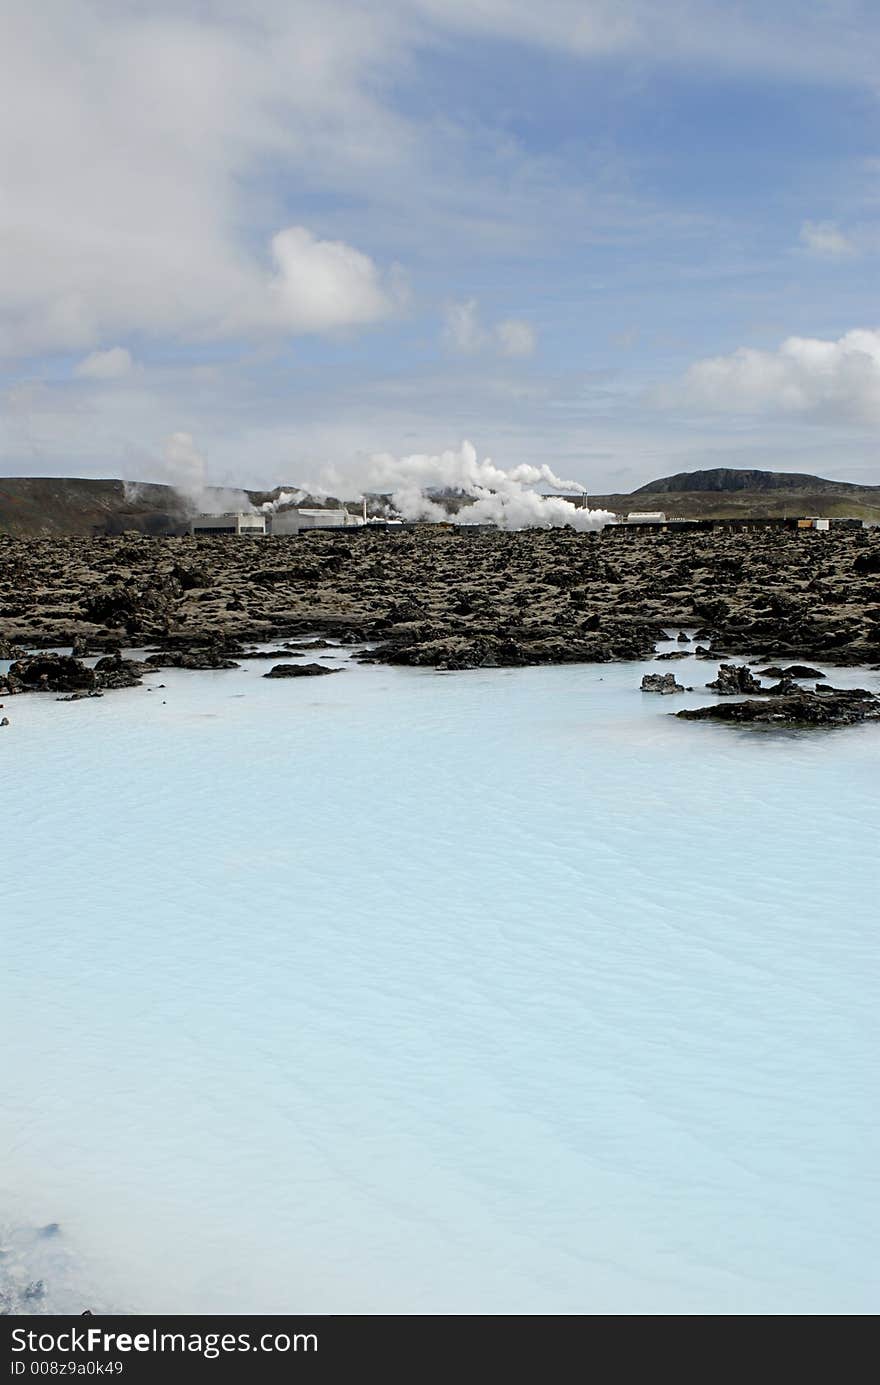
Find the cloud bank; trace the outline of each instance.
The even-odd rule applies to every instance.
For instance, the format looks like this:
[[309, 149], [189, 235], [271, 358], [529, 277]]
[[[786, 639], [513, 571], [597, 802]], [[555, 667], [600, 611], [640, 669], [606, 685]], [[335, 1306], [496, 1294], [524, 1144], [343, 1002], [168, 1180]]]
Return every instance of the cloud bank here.
[[104, 350], [125, 334], [197, 341], [274, 332], [317, 333], [379, 322], [395, 310], [400, 296], [392, 271], [383, 272], [365, 250], [323, 233], [275, 203], [272, 178], [304, 167], [344, 183], [349, 161], [368, 169], [398, 149], [397, 123], [370, 88], [400, 50], [387, 23], [342, 0], [196, 5], [185, 0], [144, 6], [132, 0], [45, 0], [40, 6], [6, 6], [0, 20], [0, 75], [7, 109], [16, 113], [0, 127], [0, 355]]
[[718, 412], [797, 414], [813, 420], [863, 425], [880, 422], [880, 329], [858, 328], [834, 340], [791, 336], [775, 352], [743, 347], [730, 354], [701, 360], [690, 366], [680, 388], [666, 395], [666, 403], [691, 405]]

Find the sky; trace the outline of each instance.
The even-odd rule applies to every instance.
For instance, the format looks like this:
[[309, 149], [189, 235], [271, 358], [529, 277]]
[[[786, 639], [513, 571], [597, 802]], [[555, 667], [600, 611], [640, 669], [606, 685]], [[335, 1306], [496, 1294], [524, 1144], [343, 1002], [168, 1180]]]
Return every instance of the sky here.
[[501, 467], [545, 466], [596, 493], [628, 490], [662, 475], [716, 465], [791, 470], [880, 485], [880, 309], [876, 293], [880, 240], [880, 5], [863, 0], [520, 0], [27, 0], [0, 0], [0, 475], [74, 475], [174, 481], [181, 454], [218, 485], [305, 485], [354, 492], [376, 456], [438, 455], [467, 441]]

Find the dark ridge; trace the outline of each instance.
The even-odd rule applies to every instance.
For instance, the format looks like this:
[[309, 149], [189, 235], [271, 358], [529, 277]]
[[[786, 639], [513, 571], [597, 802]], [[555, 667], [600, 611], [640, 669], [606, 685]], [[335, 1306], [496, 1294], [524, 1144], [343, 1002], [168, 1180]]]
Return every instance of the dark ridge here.
[[880, 498], [880, 486], [862, 486], [852, 483], [837, 481], [806, 474], [779, 472], [749, 469], [715, 468], [679, 474], [655, 480], [633, 491], [632, 495], [698, 492], [737, 492], [796, 491], [814, 494], [876, 492]]

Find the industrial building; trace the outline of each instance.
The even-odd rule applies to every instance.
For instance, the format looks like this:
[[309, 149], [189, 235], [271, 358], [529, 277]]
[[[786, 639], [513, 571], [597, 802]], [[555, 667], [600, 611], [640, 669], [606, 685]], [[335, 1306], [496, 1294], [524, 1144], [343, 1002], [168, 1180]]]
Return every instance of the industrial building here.
[[277, 512], [270, 517], [271, 533], [276, 536], [297, 534], [303, 530], [349, 527], [359, 527], [364, 522], [360, 518], [352, 515], [343, 507], [335, 509], [292, 507]]
[[264, 537], [267, 532], [266, 516], [256, 512], [228, 512], [216, 515], [203, 514], [193, 517], [190, 526], [190, 533], [195, 536], [224, 535], [235, 535], [253, 537]]

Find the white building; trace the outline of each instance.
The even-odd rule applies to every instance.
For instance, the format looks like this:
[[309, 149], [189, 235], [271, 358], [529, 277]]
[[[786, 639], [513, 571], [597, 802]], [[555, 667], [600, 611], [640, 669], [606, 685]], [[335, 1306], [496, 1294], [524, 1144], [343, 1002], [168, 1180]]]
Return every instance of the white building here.
[[216, 515], [199, 514], [191, 521], [190, 532], [194, 535], [241, 535], [253, 537], [265, 536], [267, 531], [265, 515], [254, 512], [228, 512]]
[[665, 512], [631, 512], [627, 514], [625, 522], [629, 524], [650, 524], [665, 523], [667, 519]]
[[321, 528], [354, 527], [363, 522], [343, 508], [333, 509], [293, 507], [277, 512], [271, 516], [271, 534], [276, 535], [289, 535], [298, 533], [302, 530]]

